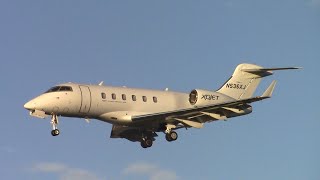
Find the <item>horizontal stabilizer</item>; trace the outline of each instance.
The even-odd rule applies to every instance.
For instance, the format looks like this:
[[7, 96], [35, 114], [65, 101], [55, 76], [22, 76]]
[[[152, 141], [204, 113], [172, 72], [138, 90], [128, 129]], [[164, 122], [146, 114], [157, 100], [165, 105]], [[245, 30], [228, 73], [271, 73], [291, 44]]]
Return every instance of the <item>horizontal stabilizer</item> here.
[[266, 90], [261, 97], [266, 98], [270, 98], [271, 97], [274, 90], [275, 86], [277, 82], [277, 81], [274, 80], [269, 86]]
[[300, 67], [287, 67], [283, 68], [266, 68], [250, 69], [242, 69], [242, 71], [252, 73], [257, 73], [271, 71], [284, 70], [288, 70], [303, 69]]

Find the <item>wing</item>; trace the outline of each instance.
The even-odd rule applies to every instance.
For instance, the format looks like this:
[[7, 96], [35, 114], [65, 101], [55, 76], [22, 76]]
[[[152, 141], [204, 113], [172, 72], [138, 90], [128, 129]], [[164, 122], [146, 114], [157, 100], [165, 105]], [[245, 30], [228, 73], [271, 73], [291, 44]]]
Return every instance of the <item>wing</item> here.
[[[173, 111], [158, 113], [142, 115], [132, 117], [132, 121], [137, 123], [142, 122], [157, 121], [161, 122], [162, 121], [168, 122], [176, 124], [181, 123], [185, 126], [193, 127], [197, 128], [201, 128], [203, 123], [214, 120], [226, 119], [228, 117], [225, 112], [241, 113], [247, 113], [244, 111], [248, 108], [252, 108], [248, 104], [266, 99], [271, 97], [273, 91], [276, 83], [274, 80], [271, 84], [263, 94], [262, 96], [255, 97], [246, 99], [238, 100], [227, 102], [216, 104], [201, 106]], [[202, 118], [206, 116], [208, 118]]]
[[216, 110], [223, 109], [227, 109], [231, 110], [231, 108], [235, 108], [240, 106], [265, 99], [270, 97], [257, 97], [253, 98], [241, 100], [229, 102], [217, 104], [205, 106], [201, 106], [187, 109], [183, 109], [175, 111], [165, 112], [152, 114], [148, 114], [139, 116], [133, 116], [132, 119], [133, 122], [139, 122], [152, 120], [171, 119], [182, 117], [189, 117], [191, 118], [197, 114], [208, 114]]
[[222, 112], [229, 111], [237, 111], [237, 106], [257, 101], [264, 99], [269, 97], [257, 97], [253, 98], [244, 100], [225, 103], [213, 105], [180, 110], [162, 113], [142, 115], [140, 116], [133, 116], [132, 121], [140, 124], [140, 127], [132, 126], [113, 125], [111, 133], [110, 138], [124, 138], [132, 142], [141, 141], [141, 138], [145, 136], [152, 137], [153, 141], [157, 135], [154, 131], [152, 127], [148, 126], [149, 122], [159, 122], [158, 126], [162, 122], [166, 122], [174, 125], [173, 129], [177, 129], [187, 127], [202, 128], [204, 123], [210, 121], [222, 119], [226, 119], [228, 117]]
[[225, 119], [229, 117], [225, 112], [242, 113], [246, 113], [245, 110], [252, 107], [248, 105], [248, 104], [270, 98], [274, 89], [276, 82], [274, 81], [263, 94], [262, 96], [247, 99], [239, 100], [204, 106], [200, 106], [192, 108], [160, 113], [133, 116], [132, 121], [137, 123], [141, 123], [140, 126], [130, 126], [113, 125], [110, 137], [113, 138], [124, 138], [134, 142], [139, 141], [141, 142], [143, 137], [150, 137], [154, 141], [156, 136], [158, 136], [155, 131], [158, 131], [151, 127], [147, 125], [154, 122], [160, 123], [163, 122], [169, 123], [174, 125], [172, 129], [177, 129], [187, 127], [201, 128], [205, 122], [217, 120]]

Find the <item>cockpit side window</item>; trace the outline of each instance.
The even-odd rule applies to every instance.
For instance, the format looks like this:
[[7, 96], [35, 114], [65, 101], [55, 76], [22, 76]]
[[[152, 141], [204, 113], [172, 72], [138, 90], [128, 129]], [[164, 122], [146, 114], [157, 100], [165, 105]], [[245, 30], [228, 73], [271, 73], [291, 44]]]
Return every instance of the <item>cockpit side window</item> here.
[[60, 88], [60, 86], [56, 86], [49, 89], [49, 90], [44, 93], [57, 92]]
[[53, 92], [64, 91], [73, 91], [72, 88], [73, 87], [67, 86], [56, 86], [49, 89], [49, 90], [44, 93], [48, 93]]
[[69, 86], [61, 86], [59, 90], [60, 91], [72, 91], [72, 88]]

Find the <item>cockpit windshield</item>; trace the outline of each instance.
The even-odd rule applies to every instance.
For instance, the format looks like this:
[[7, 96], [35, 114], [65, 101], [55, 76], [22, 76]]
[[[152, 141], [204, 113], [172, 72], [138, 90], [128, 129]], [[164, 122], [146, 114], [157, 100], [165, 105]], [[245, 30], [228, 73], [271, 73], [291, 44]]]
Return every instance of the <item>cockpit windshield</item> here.
[[73, 91], [72, 88], [73, 87], [67, 86], [56, 86], [49, 89], [49, 90], [44, 93], [47, 93], [54, 92], [69, 91]]

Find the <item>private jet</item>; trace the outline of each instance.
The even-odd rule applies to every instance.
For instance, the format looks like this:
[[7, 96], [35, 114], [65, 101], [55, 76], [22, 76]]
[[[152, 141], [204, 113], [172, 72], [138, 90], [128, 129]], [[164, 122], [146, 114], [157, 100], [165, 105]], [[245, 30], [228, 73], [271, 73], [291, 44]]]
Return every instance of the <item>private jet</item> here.
[[167, 141], [171, 142], [177, 140], [178, 136], [176, 130], [182, 128], [202, 128], [205, 123], [222, 120], [226, 120], [230, 118], [246, 115], [252, 112], [251, 103], [270, 98], [277, 82], [273, 81], [261, 96], [253, 96], [263, 77], [272, 75], [274, 71], [280, 70], [301, 69], [297, 67], [275, 68], [264, 68], [260, 66], [252, 64], [240, 64], [236, 68], [232, 76], [216, 91], [200, 89], [195, 89], [188, 93], [176, 92], [167, 90], [155, 90], [106, 86], [102, 83], [95, 85], [72, 83], [67, 83], [56, 85], [37, 97], [24, 104], [24, 108], [29, 111], [31, 116], [42, 118], [51, 117], [51, 122], [52, 128], [51, 135], [56, 136], [60, 134], [58, 127], [59, 122], [58, 117], [70, 117], [83, 118], [88, 121], [91, 119], [95, 119], [112, 124], [111, 138], [124, 138], [133, 142], [139, 142], [144, 149], [152, 146], [158, 132], [163, 132]]

